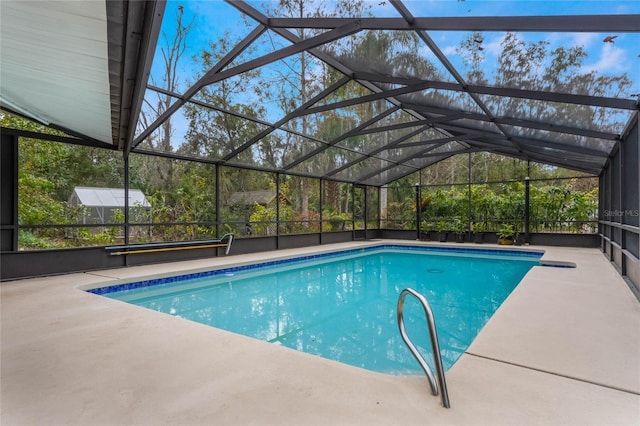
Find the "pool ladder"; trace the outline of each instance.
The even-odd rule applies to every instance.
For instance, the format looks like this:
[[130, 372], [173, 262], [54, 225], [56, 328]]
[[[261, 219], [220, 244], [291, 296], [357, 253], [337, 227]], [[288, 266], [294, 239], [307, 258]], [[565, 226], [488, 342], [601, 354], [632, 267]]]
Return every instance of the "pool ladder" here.
[[[422, 295], [410, 288], [406, 288], [400, 294], [397, 305], [397, 316], [400, 333], [404, 341], [414, 357], [418, 362], [425, 373], [428, 379], [433, 396], [437, 396], [440, 388], [442, 406], [446, 408], [450, 407], [444, 371], [433, 313], [427, 299]], [[403, 313], [404, 309], [404, 303], [407, 295], [412, 295], [420, 302], [426, 315], [427, 323], [433, 354], [437, 377], [437, 382], [430, 368], [409, 338], [406, 332]]]

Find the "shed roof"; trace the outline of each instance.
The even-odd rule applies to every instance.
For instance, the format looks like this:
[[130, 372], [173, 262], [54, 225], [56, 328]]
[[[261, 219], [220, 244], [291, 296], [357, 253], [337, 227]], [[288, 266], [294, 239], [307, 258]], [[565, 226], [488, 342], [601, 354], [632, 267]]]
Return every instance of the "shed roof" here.
[[[75, 187], [71, 197], [76, 196], [79, 204], [90, 207], [125, 208], [125, 197], [123, 188], [110, 188], [88, 187]], [[142, 191], [137, 189], [129, 189], [129, 207], [139, 207], [150, 208], [151, 206]]]

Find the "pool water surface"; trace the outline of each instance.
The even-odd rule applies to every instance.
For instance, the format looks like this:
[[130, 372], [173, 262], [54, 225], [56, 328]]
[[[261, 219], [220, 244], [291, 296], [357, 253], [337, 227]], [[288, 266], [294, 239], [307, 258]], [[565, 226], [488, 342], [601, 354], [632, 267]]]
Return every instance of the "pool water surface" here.
[[[396, 306], [399, 294], [405, 288], [410, 287], [427, 297], [434, 312], [445, 369], [449, 369], [468, 347], [481, 329], [542, 254], [521, 256], [475, 254], [471, 251], [464, 252], [430, 251], [394, 247], [351, 251], [340, 257], [335, 256], [298, 262], [274, 263], [258, 268], [228, 269], [214, 275], [148, 285], [118, 291], [122, 286], [95, 292], [108, 297], [359, 367], [388, 374], [423, 374], [421, 369], [406, 347], [398, 331]], [[404, 314], [407, 332], [432, 367], [429, 342], [423, 310], [415, 300], [407, 297]]]

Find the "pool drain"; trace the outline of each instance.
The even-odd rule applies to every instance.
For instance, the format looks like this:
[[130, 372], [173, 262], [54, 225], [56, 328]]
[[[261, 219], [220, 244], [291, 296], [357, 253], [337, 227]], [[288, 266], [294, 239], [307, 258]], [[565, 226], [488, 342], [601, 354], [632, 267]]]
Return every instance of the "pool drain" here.
[[433, 268], [429, 269], [427, 269], [427, 272], [430, 273], [441, 273], [445, 272], [441, 269]]

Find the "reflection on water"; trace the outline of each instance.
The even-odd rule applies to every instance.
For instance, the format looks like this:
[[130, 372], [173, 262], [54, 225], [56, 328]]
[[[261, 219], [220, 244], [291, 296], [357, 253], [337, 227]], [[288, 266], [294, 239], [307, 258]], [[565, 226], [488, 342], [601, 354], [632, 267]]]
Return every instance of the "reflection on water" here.
[[[421, 374], [421, 369], [406, 347], [399, 334], [396, 316], [396, 304], [400, 291], [407, 287], [414, 288], [429, 300], [435, 315], [445, 368], [449, 368], [466, 349], [491, 316], [535, 262], [530, 260], [508, 260], [485, 257], [450, 256], [393, 250], [353, 255], [341, 260], [332, 259], [324, 262], [314, 262], [309, 266], [297, 265], [264, 271], [197, 280], [152, 289], [146, 288], [108, 295], [148, 308], [367, 369], [394, 374]], [[424, 313], [416, 300], [408, 298], [405, 307], [406, 330], [429, 362], [430, 348]]]

